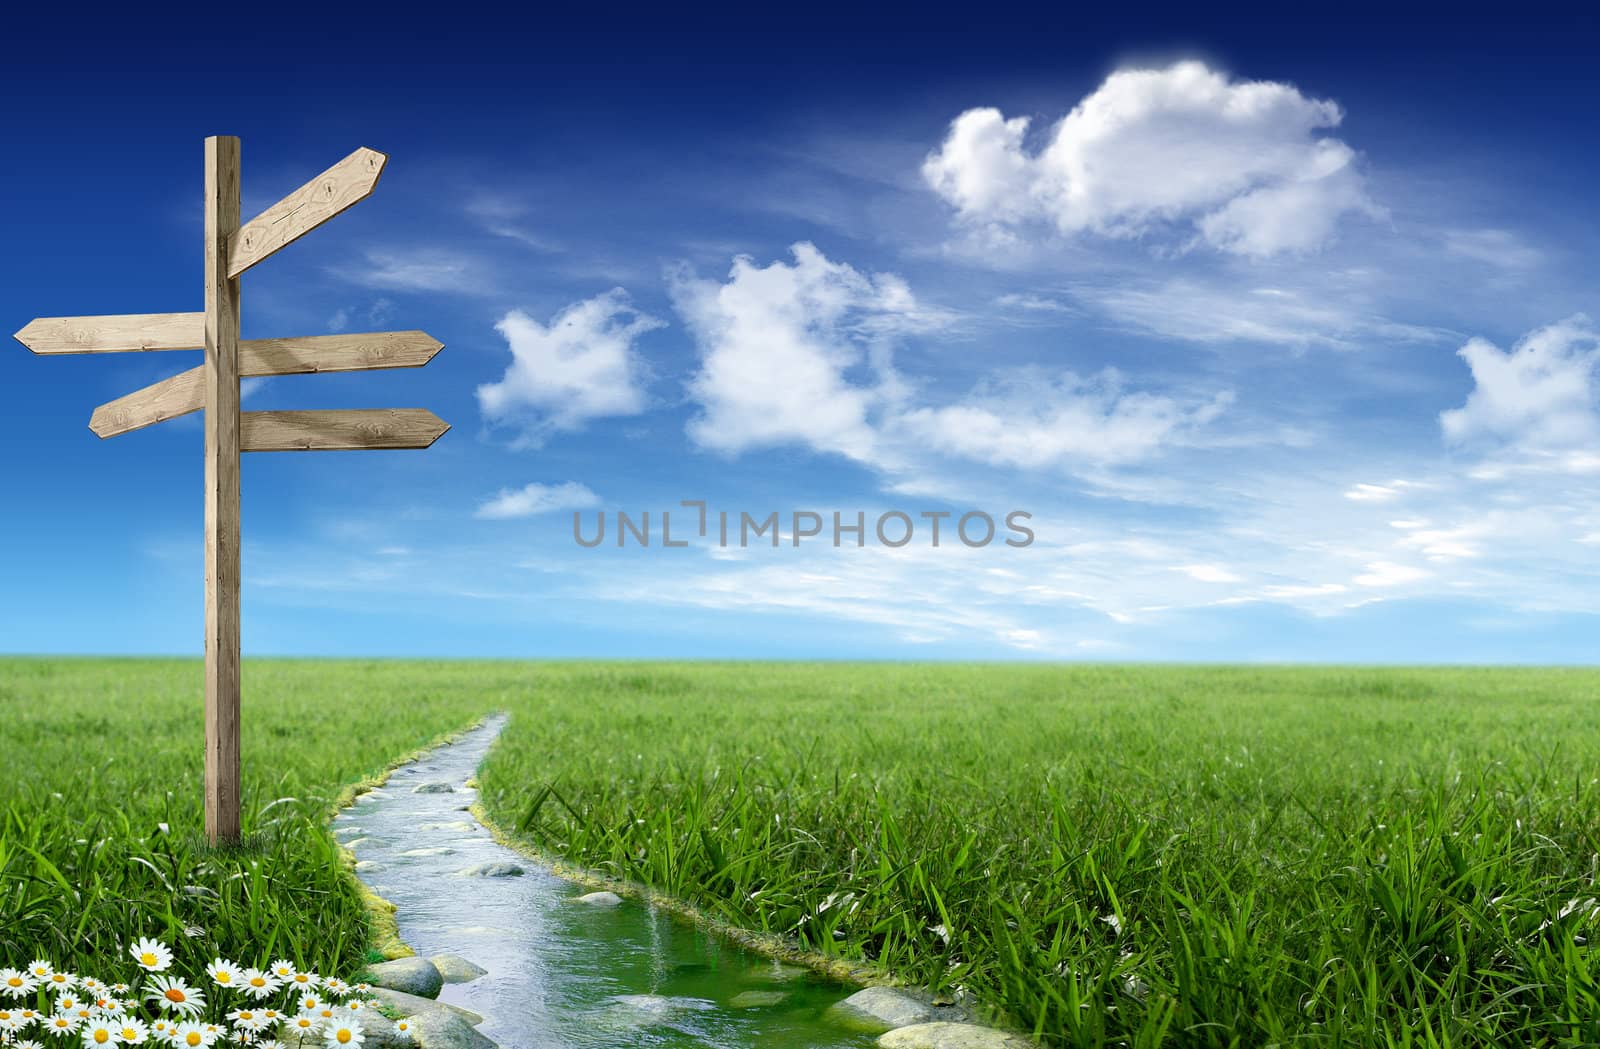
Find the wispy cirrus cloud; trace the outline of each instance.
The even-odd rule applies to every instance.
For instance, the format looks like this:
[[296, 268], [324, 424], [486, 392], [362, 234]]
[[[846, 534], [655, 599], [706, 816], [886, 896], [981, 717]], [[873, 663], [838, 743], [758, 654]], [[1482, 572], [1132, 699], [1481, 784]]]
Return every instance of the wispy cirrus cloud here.
[[518, 519], [566, 510], [581, 510], [599, 505], [599, 497], [585, 485], [574, 481], [558, 484], [531, 483], [519, 489], [501, 489], [497, 495], [481, 504], [474, 515], [479, 519], [494, 520]]

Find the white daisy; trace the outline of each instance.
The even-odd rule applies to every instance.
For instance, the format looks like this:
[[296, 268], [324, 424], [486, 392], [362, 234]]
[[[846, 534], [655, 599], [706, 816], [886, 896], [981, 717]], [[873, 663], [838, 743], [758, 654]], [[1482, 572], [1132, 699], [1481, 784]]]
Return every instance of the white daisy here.
[[394, 1026], [397, 1033], [401, 1039], [407, 1041], [412, 1040], [414, 1036], [411, 1032], [411, 1025], [409, 1020], [403, 1018], [398, 1020], [394, 1021]]
[[216, 1043], [216, 1037], [208, 1032], [204, 1025], [191, 1022], [185, 1022], [177, 1025], [172, 1038], [172, 1044], [180, 1049], [207, 1049]]
[[372, 989], [372, 984], [365, 982], [361, 982], [354, 985], [353, 990], [358, 993], [365, 994], [369, 993]]
[[297, 971], [296, 967], [291, 961], [280, 959], [272, 962], [268, 968], [269, 973], [281, 981], [288, 981], [294, 977]]
[[309, 1011], [316, 1011], [322, 1007], [323, 1003], [319, 997], [313, 994], [305, 994], [298, 1000], [299, 1008], [302, 1012]]
[[78, 978], [69, 972], [53, 971], [44, 983], [50, 990], [58, 991], [69, 990], [77, 986]]
[[121, 1044], [130, 1045], [137, 1045], [146, 1041], [149, 1035], [149, 1029], [143, 1021], [135, 1017], [120, 1017], [114, 1023], [118, 1040]]
[[287, 982], [299, 990], [306, 991], [313, 990], [322, 983], [322, 979], [317, 973], [296, 971], [293, 975], [288, 978]]
[[75, 1033], [79, 1028], [81, 1021], [77, 1016], [66, 1013], [56, 1013], [48, 1018], [45, 1022], [44, 1027], [50, 1033], [61, 1035]]
[[240, 1009], [228, 1014], [228, 1018], [233, 1022], [236, 1030], [258, 1033], [266, 1029], [270, 1022], [260, 1010]]
[[109, 1020], [100, 1019], [86, 1025], [82, 1032], [82, 1042], [86, 1049], [111, 1049], [117, 1043], [117, 1036], [115, 1028]]
[[182, 979], [175, 977], [158, 976], [152, 981], [151, 989], [146, 992], [146, 999], [157, 1005], [161, 1009], [174, 1011], [189, 1016], [197, 1015], [204, 1009], [206, 1002], [203, 994], [200, 990], [189, 987]]
[[285, 1018], [279, 1011], [273, 1008], [266, 1008], [259, 1011], [262, 1018], [266, 1020], [269, 1025], [280, 1021]]
[[32, 992], [38, 985], [38, 981], [31, 973], [11, 968], [0, 969], [0, 992], [11, 998], [18, 998]]
[[9, 1036], [21, 1031], [29, 1023], [22, 1015], [21, 1010], [5, 1008], [0, 1008], [0, 1036], [7, 1036], [4, 1040], [9, 1041]]
[[24, 1027], [28, 1026], [43, 1019], [42, 1014], [30, 1008], [22, 1008], [18, 1013], [22, 1021]]
[[349, 988], [347, 984], [335, 977], [324, 978], [322, 986], [329, 995], [337, 997], [345, 995], [349, 992]]
[[206, 967], [206, 974], [219, 986], [227, 988], [237, 988], [243, 984], [243, 974], [239, 967], [232, 962], [219, 957]]
[[12, 1049], [42, 1049], [41, 1045], [38, 1041], [32, 1040], [20, 1040], [12, 1044]]
[[269, 996], [278, 990], [281, 984], [272, 974], [251, 967], [244, 972], [241, 986], [244, 991], [258, 1000]]
[[276, 1040], [268, 1040], [260, 1043], [256, 1049], [285, 1049], [282, 1043]]
[[41, 983], [47, 982], [54, 972], [53, 966], [48, 960], [36, 959], [27, 966], [28, 973]]
[[141, 968], [150, 972], [164, 972], [171, 964], [173, 958], [170, 950], [163, 942], [146, 937], [138, 939], [130, 949], [131, 955]]
[[131, 989], [129, 985], [125, 983], [113, 983], [110, 988], [113, 993], [120, 996], [127, 995]]
[[106, 988], [100, 981], [91, 977], [83, 977], [80, 981], [81, 988], [92, 996], [96, 996], [104, 992]]
[[215, 1023], [207, 1022], [200, 1025], [205, 1033], [214, 1040], [225, 1038], [228, 1032], [224, 1026]]
[[162, 1016], [151, 1022], [150, 1029], [151, 1036], [157, 1040], [165, 1043], [170, 1041], [175, 1029], [175, 1024]]
[[314, 1034], [320, 1030], [323, 1024], [323, 1018], [312, 1012], [301, 1012], [287, 1022], [288, 1029], [300, 1034]]
[[71, 993], [59, 995], [56, 1002], [56, 1011], [63, 1013], [75, 1013], [82, 1007], [83, 1001], [79, 996]]
[[360, 1024], [352, 1019], [343, 1019], [328, 1025], [325, 1031], [325, 1040], [330, 1049], [359, 1049], [363, 1041], [363, 1030]]
[[116, 1015], [126, 1011], [126, 1004], [109, 994], [102, 992], [93, 1002], [91, 1007], [97, 1015]]

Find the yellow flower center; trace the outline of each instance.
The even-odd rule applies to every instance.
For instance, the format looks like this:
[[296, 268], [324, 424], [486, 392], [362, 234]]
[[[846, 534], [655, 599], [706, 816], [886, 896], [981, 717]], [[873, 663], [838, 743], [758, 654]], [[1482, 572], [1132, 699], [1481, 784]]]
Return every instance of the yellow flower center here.
[[20, 977], [14, 976], [9, 978], [7, 982], [10, 987], [20, 987], [23, 981]]
[[266, 982], [264, 978], [258, 977], [251, 980], [250, 982], [252, 987], [260, 987], [264, 986]]
[[123, 1041], [130, 1042], [137, 1037], [138, 1032], [134, 1028], [126, 1027], [121, 1030], [121, 1037]]
[[157, 964], [158, 958], [153, 952], [147, 951], [141, 954], [140, 959], [141, 964], [148, 966], [152, 966]]
[[199, 1047], [204, 1039], [200, 1033], [191, 1031], [185, 1037], [186, 1044], [191, 1047]]
[[351, 1031], [348, 1029], [340, 1029], [336, 1036], [338, 1041], [342, 1044], [348, 1043], [351, 1039]]
[[183, 991], [176, 987], [172, 987], [165, 990], [164, 995], [168, 1000], [177, 1003], [185, 1002], [187, 998]]
[[231, 974], [225, 971], [216, 972], [214, 979], [220, 984], [226, 984], [231, 982]]
[[93, 1038], [96, 1043], [104, 1044], [110, 1040], [110, 1033], [107, 1029], [96, 1029], [93, 1033]]

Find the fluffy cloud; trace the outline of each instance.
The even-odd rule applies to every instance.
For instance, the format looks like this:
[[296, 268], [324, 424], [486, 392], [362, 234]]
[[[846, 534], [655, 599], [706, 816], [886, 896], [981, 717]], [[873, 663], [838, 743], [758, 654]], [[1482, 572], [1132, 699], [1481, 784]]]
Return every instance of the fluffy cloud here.
[[1354, 152], [1346, 143], [1318, 132], [1339, 126], [1343, 114], [1335, 102], [1311, 98], [1284, 83], [1236, 81], [1193, 60], [1158, 69], [1123, 70], [1113, 74], [1056, 124], [1042, 150], [1030, 153], [1026, 141], [1029, 117], [1009, 118], [994, 108], [971, 109], [954, 119], [944, 144], [924, 161], [923, 177], [968, 223], [990, 231], [1008, 231], [1044, 220], [1066, 236], [1087, 232], [1124, 239], [1183, 230], [1183, 239], [1202, 242], [1227, 253], [1256, 257], [1316, 249], [1330, 238], [1340, 217], [1349, 212], [1379, 213], [1365, 191]]
[[[751, 448], [796, 443], [861, 460], [877, 459], [880, 449], [872, 417], [899, 394], [885, 339], [893, 333], [936, 323], [936, 317], [921, 309], [902, 280], [891, 275], [865, 275], [847, 265], [830, 261], [809, 242], [793, 246], [793, 265], [778, 261], [760, 268], [749, 257], [737, 257], [726, 283], [699, 279], [682, 270], [672, 276], [673, 301], [700, 349], [701, 365], [689, 387], [702, 412], [689, 426], [690, 436], [703, 447], [728, 454]], [[866, 374], [855, 380], [847, 374], [865, 369]]]
[[575, 481], [554, 485], [534, 483], [519, 489], [502, 489], [497, 495], [480, 506], [475, 516], [481, 519], [499, 520], [524, 518], [546, 513], [572, 509], [582, 509], [598, 505], [599, 500], [596, 494], [584, 485]]
[[561, 309], [546, 327], [519, 310], [508, 313], [495, 327], [508, 342], [514, 360], [500, 382], [479, 386], [477, 393], [481, 409], [488, 421], [518, 426], [522, 433], [519, 445], [538, 446], [550, 433], [576, 429], [592, 418], [636, 415], [645, 409], [644, 367], [633, 346], [641, 335], [664, 326], [663, 322], [633, 308], [620, 288]]
[[1600, 336], [1587, 318], [1580, 315], [1539, 329], [1522, 338], [1509, 353], [1480, 338], [1471, 339], [1458, 353], [1471, 370], [1475, 385], [1464, 406], [1441, 413], [1440, 421], [1445, 437], [1454, 442], [1499, 443], [1515, 450], [1544, 453], [1593, 445], [1600, 436], [1600, 413], [1597, 409], [1595, 370], [1600, 358]]
[[741, 256], [724, 283], [678, 273], [673, 281], [675, 303], [699, 349], [702, 364], [689, 389], [702, 411], [690, 424], [690, 435], [702, 447], [731, 454], [754, 448], [798, 444], [895, 472], [907, 470], [933, 452], [986, 464], [1024, 468], [1104, 467], [1142, 460], [1215, 418], [1232, 399], [1226, 394], [1187, 400], [1124, 389], [1121, 374], [1109, 369], [1088, 379], [1067, 371], [1025, 370], [998, 376], [956, 402], [940, 405], [916, 403], [917, 385], [895, 370], [892, 353], [896, 335], [945, 327], [952, 318], [918, 302], [903, 281], [892, 275], [868, 275], [829, 259], [809, 243], [795, 245], [793, 264], [777, 261], [763, 268]]

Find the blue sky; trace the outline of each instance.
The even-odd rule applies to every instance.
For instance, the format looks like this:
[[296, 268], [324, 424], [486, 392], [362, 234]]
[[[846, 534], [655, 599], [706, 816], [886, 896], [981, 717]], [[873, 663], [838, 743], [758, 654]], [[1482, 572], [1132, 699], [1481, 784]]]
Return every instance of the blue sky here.
[[[1509, 26], [1346, 9], [1320, 23], [1202, 12], [1085, 24], [1080, 14], [996, 10], [979, 21], [926, 26], [903, 12], [844, 17], [813, 7], [797, 25], [716, 14], [591, 26], [458, 15], [455, 23], [211, 24], [212, 39], [146, 20], [19, 25], [4, 73], [6, 236], [0, 295], [10, 332], [36, 316], [199, 309], [201, 139], [216, 132], [241, 136], [247, 217], [362, 144], [391, 156], [374, 196], [245, 275], [244, 337], [423, 328], [447, 346], [426, 370], [270, 379], [249, 388], [245, 408], [430, 407], [455, 427], [429, 452], [246, 456], [244, 646], [247, 654], [1494, 662], [1593, 662], [1600, 608], [1600, 292], [1592, 135], [1595, 28], [1551, 16]], [[196, 352], [41, 358], [14, 344], [1, 357], [0, 649], [18, 652], [197, 653], [201, 650], [201, 427], [193, 417], [103, 442], [85, 428], [94, 406], [198, 363]], [[674, 533], [694, 516], [680, 500], [755, 514], [1031, 513], [1032, 545], [845, 546], [821, 540], [771, 549], [578, 547], [571, 516], [674, 510]]]

